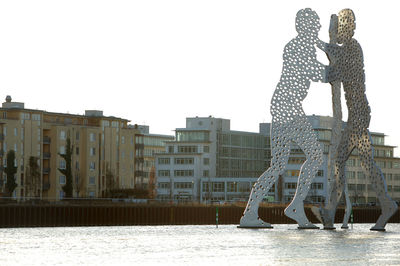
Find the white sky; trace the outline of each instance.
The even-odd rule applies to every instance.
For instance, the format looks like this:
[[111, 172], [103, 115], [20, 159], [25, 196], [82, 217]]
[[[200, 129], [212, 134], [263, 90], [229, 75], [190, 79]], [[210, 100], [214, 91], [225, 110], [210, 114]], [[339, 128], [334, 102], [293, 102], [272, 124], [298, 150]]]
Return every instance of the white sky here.
[[[0, 101], [10, 94], [14, 101], [25, 102], [26, 108], [77, 114], [83, 114], [85, 109], [104, 110], [104, 115], [126, 118], [134, 123], [150, 125], [150, 133], [171, 134], [176, 127], [185, 127], [185, 118], [195, 116], [212, 116], [230, 119], [233, 130], [258, 132], [258, 123], [271, 121], [269, 106], [272, 94], [279, 79], [282, 65], [283, 46], [295, 36], [295, 15], [300, 8], [310, 7], [318, 13], [321, 19], [320, 39], [327, 41], [330, 15], [344, 8], [352, 8], [356, 15], [357, 27], [355, 37], [363, 47], [366, 73], [367, 96], [372, 110], [371, 131], [382, 132], [389, 136], [385, 144], [400, 146], [399, 99], [398, 82], [400, 55], [398, 51], [399, 31], [398, 8], [395, 1], [301, 1], [279, 1], [191, 0], [93, 1], [78, 0], [60, 1], [0, 1]], [[331, 115], [330, 84], [313, 83], [303, 106], [307, 114]], [[328, 64], [326, 57], [322, 52], [317, 55], [321, 62]], [[347, 119], [346, 105], [343, 118]]]

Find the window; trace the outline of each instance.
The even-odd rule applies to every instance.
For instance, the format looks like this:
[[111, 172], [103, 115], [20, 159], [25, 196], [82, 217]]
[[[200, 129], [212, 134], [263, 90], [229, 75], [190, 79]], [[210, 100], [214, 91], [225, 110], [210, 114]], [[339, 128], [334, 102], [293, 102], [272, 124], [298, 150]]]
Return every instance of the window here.
[[91, 170], [95, 170], [95, 162], [90, 162], [89, 170], [90, 169]]
[[353, 171], [347, 171], [346, 174], [347, 179], [355, 179], [355, 172]]
[[158, 170], [158, 177], [169, 177], [170, 175], [170, 170]]
[[60, 150], [59, 148], [60, 152], [60, 154], [66, 154], [65, 147], [66, 146], [60, 146]]
[[227, 192], [237, 192], [237, 183], [235, 182], [227, 182]]
[[79, 155], [79, 147], [76, 147], [76, 155]]
[[170, 164], [170, 158], [158, 158], [158, 164]]
[[79, 163], [77, 160], [75, 164], [75, 169], [78, 170], [80, 169], [79, 164]]
[[298, 177], [300, 172], [299, 170], [287, 170], [286, 172], [286, 176], [293, 177]]
[[93, 147], [91, 147], [90, 150], [90, 156], [94, 156], [96, 154], [95, 151], [96, 149]]
[[210, 192], [210, 186], [209, 182], [203, 182], [202, 185], [202, 192]]
[[312, 183], [311, 185], [311, 189], [313, 189], [322, 190], [323, 188], [323, 183]]
[[162, 182], [158, 183], [158, 188], [161, 189], [169, 189], [170, 187], [170, 183], [168, 182]]
[[6, 136], [7, 136], [7, 127], [3, 127], [3, 135]]
[[178, 152], [181, 153], [197, 153], [197, 146], [178, 146]]
[[193, 164], [194, 162], [194, 158], [175, 158], [174, 163], [177, 164]]
[[60, 130], [60, 138], [61, 140], [65, 140], [66, 138], [66, 133], [63, 129], [61, 132]]
[[213, 192], [224, 192], [224, 182], [213, 182], [212, 184], [212, 188]]
[[125, 137], [123, 136], [121, 136], [121, 144], [125, 144]]
[[205, 153], [209, 153], [209, 146], [203, 146], [203, 152]]
[[95, 177], [94, 176], [90, 176], [89, 179], [89, 185], [95, 185]]
[[193, 176], [194, 176], [194, 171], [192, 170], [175, 170], [174, 172], [174, 176], [177, 177]]
[[41, 118], [40, 114], [32, 114], [32, 120], [36, 121], [40, 121], [41, 119]]
[[297, 183], [289, 182], [291, 183], [285, 183], [285, 189], [296, 189], [297, 185]]
[[96, 197], [95, 196], [95, 192], [94, 191], [90, 191], [89, 193], [89, 197], [92, 198]]
[[94, 142], [96, 140], [95, 135], [95, 133], [90, 133], [90, 142]]
[[203, 158], [203, 164], [205, 165], [209, 165], [209, 158]]
[[66, 169], [66, 161], [62, 159], [61, 159], [59, 163], [59, 168], [62, 169]]
[[357, 172], [357, 179], [365, 179], [365, 176], [363, 172]]
[[59, 176], [59, 184], [62, 185], [66, 184], [66, 177], [64, 175], [60, 175], [62, 176]]
[[324, 176], [324, 171], [323, 170], [318, 170], [317, 173], [317, 175], [315, 176], [322, 177]]
[[174, 147], [172, 146], [168, 146], [168, 153], [174, 153]]
[[203, 170], [203, 177], [209, 177], [209, 170]]
[[16, 128], [14, 128], [14, 136], [18, 136], [18, 129]]
[[174, 184], [174, 188], [177, 189], [192, 189], [192, 187], [193, 183], [191, 182], [175, 182]]

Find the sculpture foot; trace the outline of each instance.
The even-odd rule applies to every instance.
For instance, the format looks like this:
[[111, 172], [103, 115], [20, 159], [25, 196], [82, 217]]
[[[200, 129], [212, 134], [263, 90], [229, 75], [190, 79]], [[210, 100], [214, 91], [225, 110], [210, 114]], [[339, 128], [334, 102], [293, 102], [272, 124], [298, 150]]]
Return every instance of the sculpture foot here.
[[270, 223], [264, 222], [260, 217], [259, 219], [258, 215], [251, 211], [246, 211], [244, 215], [242, 216], [240, 220], [240, 226], [239, 224], [238, 228], [260, 228], [271, 229], [273, 228]]
[[332, 230], [336, 229], [334, 226], [334, 217], [332, 214], [332, 212], [325, 208], [320, 208], [319, 210], [323, 225], [324, 225], [324, 230]]
[[392, 216], [394, 214], [395, 214], [398, 209], [398, 205], [393, 201], [391, 200], [390, 202], [386, 202], [383, 204], [382, 205], [382, 212], [378, 219], [376, 223], [370, 230], [375, 231], [385, 231], [385, 227], [388, 221]]
[[320, 211], [320, 207], [314, 206], [312, 206], [311, 209], [312, 212], [316, 218], [317, 218], [319, 222], [323, 224], [323, 222]]
[[285, 210], [284, 212], [286, 216], [294, 220], [298, 223], [299, 227], [297, 228], [302, 229], [320, 229], [309, 221], [306, 216], [304, 211], [304, 207], [303, 204], [293, 204], [293, 201]]
[[341, 228], [344, 229], [348, 229], [349, 228], [348, 225], [342, 225]]

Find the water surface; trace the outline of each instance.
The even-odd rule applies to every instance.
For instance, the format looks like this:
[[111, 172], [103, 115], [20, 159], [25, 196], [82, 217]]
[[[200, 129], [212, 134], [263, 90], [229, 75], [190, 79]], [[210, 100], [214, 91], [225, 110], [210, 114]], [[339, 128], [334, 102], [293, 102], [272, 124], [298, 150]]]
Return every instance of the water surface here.
[[355, 224], [353, 229], [328, 231], [322, 230], [298, 230], [296, 225], [274, 225], [274, 229], [239, 229], [234, 225], [221, 225], [217, 228], [209, 225], [168, 226], [88, 227], [34, 228], [0, 229], [0, 265], [215, 265], [342, 265], [400, 265], [400, 224], [388, 224], [385, 232], [370, 231], [371, 224]]

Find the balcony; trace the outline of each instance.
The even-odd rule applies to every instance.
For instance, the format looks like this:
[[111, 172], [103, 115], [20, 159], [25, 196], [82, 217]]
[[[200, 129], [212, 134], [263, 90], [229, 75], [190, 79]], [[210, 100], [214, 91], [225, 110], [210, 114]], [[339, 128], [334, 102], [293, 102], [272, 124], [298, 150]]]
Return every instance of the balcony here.
[[50, 174], [50, 168], [46, 167], [48, 168], [43, 168], [43, 174]]
[[144, 148], [144, 144], [135, 144], [135, 149], [138, 150], [143, 150]]
[[51, 155], [51, 153], [49, 152], [43, 152], [43, 159], [50, 159]]
[[43, 187], [42, 187], [44, 191], [46, 191], [50, 189], [50, 182], [48, 182], [44, 181], [43, 183]]
[[136, 170], [134, 176], [137, 177], [144, 177], [145, 172], [144, 171]]
[[51, 138], [47, 136], [44, 136], [43, 139], [43, 144], [50, 144], [51, 142]]

